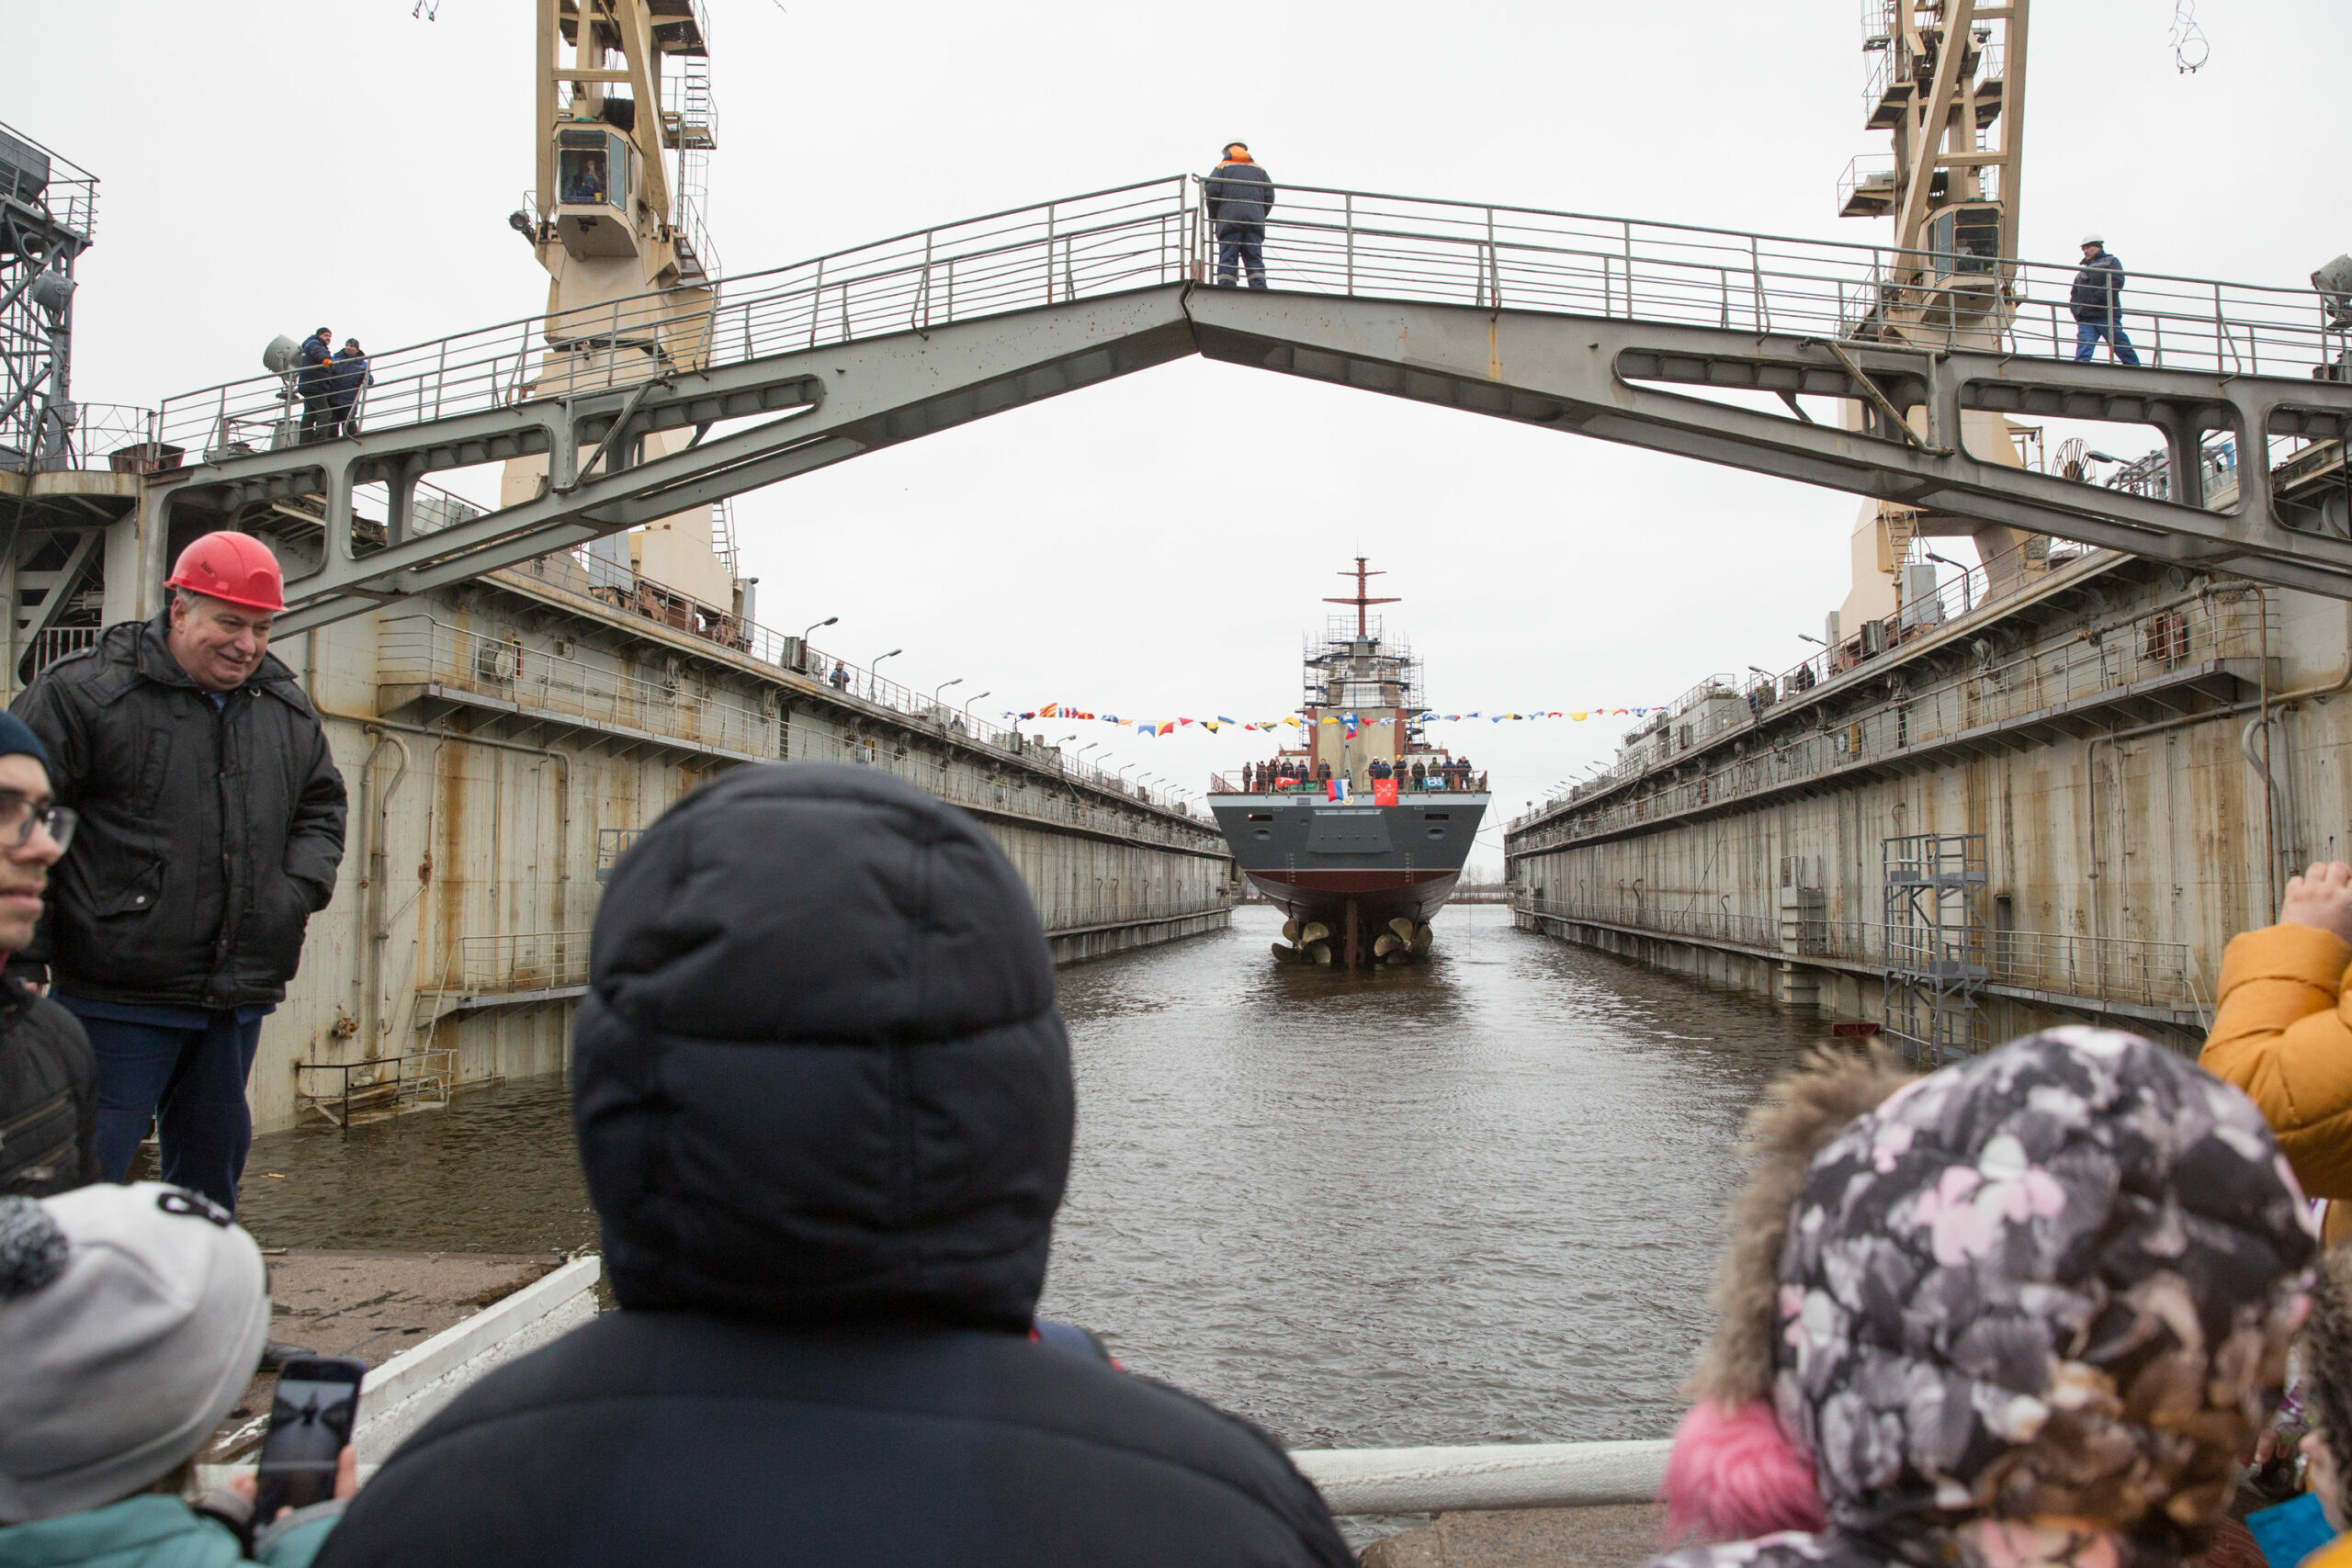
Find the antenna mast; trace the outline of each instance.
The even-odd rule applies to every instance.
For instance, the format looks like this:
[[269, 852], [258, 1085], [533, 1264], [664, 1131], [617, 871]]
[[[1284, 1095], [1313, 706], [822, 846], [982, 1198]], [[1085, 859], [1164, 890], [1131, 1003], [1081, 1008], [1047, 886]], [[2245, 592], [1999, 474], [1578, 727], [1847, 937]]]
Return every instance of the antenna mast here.
[[1355, 577], [1358, 590], [1357, 595], [1351, 598], [1327, 597], [1324, 602], [1356, 606], [1358, 613], [1357, 637], [1361, 640], [1369, 637], [1365, 610], [1372, 604], [1401, 602], [1400, 597], [1367, 597], [1368, 577], [1374, 575], [1385, 575], [1385, 570], [1367, 570], [1368, 558], [1357, 557], [1353, 571], [1344, 570], [1337, 575]]

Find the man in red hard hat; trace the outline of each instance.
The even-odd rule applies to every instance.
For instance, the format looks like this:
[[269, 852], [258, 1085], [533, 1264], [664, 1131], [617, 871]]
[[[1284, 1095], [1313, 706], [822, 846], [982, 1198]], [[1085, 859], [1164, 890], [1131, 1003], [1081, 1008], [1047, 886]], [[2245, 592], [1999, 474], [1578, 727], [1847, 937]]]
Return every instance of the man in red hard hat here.
[[298, 964], [307, 919], [330, 900], [343, 852], [347, 799], [319, 717], [289, 668], [266, 652], [273, 615], [284, 609], [280, 568], [266, 545], [248, 535], [218, 531], [193, 541], [177, 558], [164, 615], [107, 627], [96, 647], [51, 664], [12, 705], [46, 747], [56, 802], [80, 816], [73, 852], [51, 873], [49, 910], [25, 958], [48, 964], [55, 998], [81, 1020], [98, 1060], [97, 1160], [107, 1179], [122, 1180], [151, 1122], [160, 1127], [161, 1177], [233, 1209], [252, 1130], [245, 1090], [263, 1017], [276, 1007]]

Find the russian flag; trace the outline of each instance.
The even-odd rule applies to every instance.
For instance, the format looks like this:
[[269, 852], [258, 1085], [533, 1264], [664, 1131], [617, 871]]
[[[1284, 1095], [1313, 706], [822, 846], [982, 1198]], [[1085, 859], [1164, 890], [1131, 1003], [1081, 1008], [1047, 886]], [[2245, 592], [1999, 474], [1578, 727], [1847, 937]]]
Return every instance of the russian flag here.
[[1349, 800], [1349, 780], [1340, 777], [1335, 777], [1327, 783], [1327, 799], [1336, 803], [1343, 803]]

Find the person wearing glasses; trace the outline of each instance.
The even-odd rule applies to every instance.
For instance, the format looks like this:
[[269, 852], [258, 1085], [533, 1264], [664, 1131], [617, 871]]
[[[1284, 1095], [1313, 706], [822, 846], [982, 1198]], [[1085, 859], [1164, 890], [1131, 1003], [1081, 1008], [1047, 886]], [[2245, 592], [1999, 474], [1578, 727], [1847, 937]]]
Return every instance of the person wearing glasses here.
[[23, 960], [47, 964], [54, 997], [83, 1022], [97, 1062], [96, 1155], [105, 1179], [123, 1180], [151, 1122], [158, 1126], [162, 1179], [201, 1193], [232, 1213], [252, 1134], [246, 1088], [262, 1025], [298, 967], [308, 919], [330, 901], [343, 854], [347, 798], [318, 716], [288, 667], [266, 652], [273, 615], [284, 608], [279, 567], [265, 544], [248, 535], [220, 531], [197, 539], [177, 558], [164, 614], [107, 627], [96, 647], [49, 665], [12, 706], [44, 746], [56, 800], [81, 815], [74, 854], [59, 864], [48, 913]]
[[[41, 1198], [96, 1181], [101, 1177], [95, 1152], [96, 1064], [85, 1031], [71, 1012], [19, 980], [0, 980], [0, 1197]], [[0, 713], [0, 956], [12, 955], [30, 946], [43, 908], [50, 872], [73, 840], [75, 815], [52, 799], [45, 750], [28, 727], [10, 714]]]

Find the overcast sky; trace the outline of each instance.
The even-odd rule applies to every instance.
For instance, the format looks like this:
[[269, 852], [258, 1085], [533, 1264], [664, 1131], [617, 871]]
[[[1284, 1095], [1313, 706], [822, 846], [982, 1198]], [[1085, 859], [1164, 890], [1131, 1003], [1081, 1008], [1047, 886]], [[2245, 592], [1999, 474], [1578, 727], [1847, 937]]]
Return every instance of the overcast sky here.
[[[987, 711], [1060, 700], [1125, 715], [1272, 716], [1296, 705], [1299, 645], [1354, 553], [1371, 554], [1443, 709], [1662, 703], [1713, 671], [1792, 665], [1846, 592], [1852, 497], [1195, 359], [952, 431], [741, 498], [737, 513], [763, 621], [788, 631], [839, 615], [820, 644], [859, 660], [903, 645], [891, 672], [923, 688], [959, 675]], [[963, 216], [1211, 164], [1226, 139], [1247, 139], [1275, 179], [1869, 242], [1889, 225], [1835, 217], [1834, 184], [1849, 157], [1886, 151], [1863, 124], [1856, 0], [1751, 6], [1306, 3], [1186, 8], [1094, 4], [896, 5], [867, 0], [709, 0], [719, 118], [710, 220], [729, 270], [751, 271]], [[256, 370], [265, 343], [325, 322], [381, 350], [541, 309], [545, 276], [505, 221], [533, 178], [530, 6], [524, 0], [439, 0], [435, 21], [412, 15], [415, 0], [244, 0], [225, 8], [135, 0], [0, 0], [1, 117], [102, 177], [100, 232], [79, 274], [74, 391], [82, 400], [137, 404]], [[2198, 0], [2211, 63], [2182, 75], [2167, 41], [2176, 0], [2040, 0], [2031, 39], [2022, 251], [2062, 260], [2092, 226], [2132, 268], [2290, 285], [2352, 243], [2341, 189], [2341, 87], [2352, 64], [2352, 8], [2336, 0]], [[1612, 750], [1622, 724], [1459, 726], [1451, 738], [1495, 775], [1496, 821]], [[1263, 751], [1256, 735], [1147, 739], [1095, 725], [1084, 738], [1186, 785]]]

